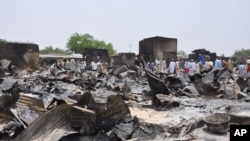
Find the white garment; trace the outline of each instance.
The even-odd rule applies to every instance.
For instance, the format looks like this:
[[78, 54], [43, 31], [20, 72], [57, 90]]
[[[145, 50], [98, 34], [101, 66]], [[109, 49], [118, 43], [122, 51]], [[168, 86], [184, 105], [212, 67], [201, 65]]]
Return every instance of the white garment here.
[[155, 61], [155, 69], [158, 70], [160, 69], [160, 62], [157, 58]]
[[250, 64], [250, 59], [247, 59], [246, 62], [246, 64]]
[[76, 70], [77, 72], [81, 72], [80, 69], [80, 65], [79, 61], [76, 61], [76, 65], [74, 66], [76, 66]]
[[174, 73], [175, 69], [175, 62], [173, 61], [171, 61], [169, 65], [169, 71], [172, 75]]
[[97, 71], [97, 63], [96, 63], [92, 61], [90, 65], [91, 65], [91, 69], [95, 71], [96, 69]]
[[196, 64], [195, 62], [190, 62], [190, 70], [189, 74], [192, 75], [196, 74], [195, 73], [195, 70], [196, 66], [195, 68]]
[[75, 61], [76, 60], [72, 59], [70, 61], [70, 70], [74, 71], [75, 69]]
[[184, 64], [184, 68], [187, 69], [185, 68], [190, 68], [190, 62], [189, 61], [185, 61]]
[[87, 65], [86, 66], [86, 61], [83, 61], [82, 68], [83, 69], [85, 69]]
[[209, 61], [208, 64], [209, 62], [210, 67], [213, 67], [213, 61]]
[[164, 60], [162, 60], [161, 67], [161, 72], [167, 73], [166, 72], [166, 68], [167, 70], [166, 65], [166, 61]]

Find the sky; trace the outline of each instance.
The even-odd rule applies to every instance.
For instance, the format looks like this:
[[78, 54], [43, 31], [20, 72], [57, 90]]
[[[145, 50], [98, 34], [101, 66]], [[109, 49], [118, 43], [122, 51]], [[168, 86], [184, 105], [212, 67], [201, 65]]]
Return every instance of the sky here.
[[0, 0], [0, 39], [4, 39], [13, 42], [30, 42], [38, 44], [40, 49], [44, 49], [47, 46], [51, 46], [66, 49], [66, 44], [68, 39], [73, 33], [90, 34], [96, 39], [112, 43], [114, 49], [118, 52], [134, 52], [138, 55], [139, 41], [149, 37], [160, 36], [164, 37], [177, 38], [177, 50], [185, 51], [188, 54], [197, 49], [204, 48], [219, 55], [230, 56], [234, 54], [235, 50], [250, 49], [250, 0], [42, 0], [38, 1], [32, 0]]

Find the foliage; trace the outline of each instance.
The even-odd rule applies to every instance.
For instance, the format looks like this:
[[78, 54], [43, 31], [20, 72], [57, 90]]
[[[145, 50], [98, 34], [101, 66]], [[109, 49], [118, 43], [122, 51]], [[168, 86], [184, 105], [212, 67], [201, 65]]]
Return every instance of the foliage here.
[[187, 57], [187, 55], [185, 51], [179, 50], [178, 52], [177, 50], [177, 55], [180, 55], [184, 57]]
[[236, 50], [233, 56], [249, 56], [250, 54], [250, 49], [243, 49], [239, 50]]
[[8, 41], [4, 39], [0, 39], [0, 42], [7, 43]]
[[40, 54], [66, 54], [68, 53], [64, 50], [59, 48], [54, 48], [51, 46], [47, 46], [49, 47], [45, 47], [45, 49], [40, 50]]
[[82, 35], [82, 34], [77, 33], [73, 33], [69, 38], [66, 46], [69, 51], [77, 53], [83, 53], [84, 48], [92, 48], [103, 49], [107, 49], [110, 55], [113, 55], [115, 52], [114, 48], [113, 50], [113, 45], [110, 43], [106, 43], [106, 42], [102, 40], [98, 40], [96, 39], [91, 35], [87, 33]]

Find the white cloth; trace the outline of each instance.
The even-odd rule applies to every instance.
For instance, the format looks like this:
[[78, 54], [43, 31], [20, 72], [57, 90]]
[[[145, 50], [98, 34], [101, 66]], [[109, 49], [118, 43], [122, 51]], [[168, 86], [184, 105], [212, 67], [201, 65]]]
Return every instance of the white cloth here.
[[195, 65], [195, 73], [200, 73], [200, 65], [201, 64], [197, 63]]
[[83, 69], [85, 69], [87, 65], [86, 66], [86, 61], [83, 61], [82, 68]]
[[169, 71], [172, 75], [174, 73], [175, 69], [175, 62], [173, 61], [171, 61], [169, 65]]
[[76, 65], [74, 66], [76, 66], [76, 70], [77, 72], [81, 72], [80, 68], [80, 64], [79, 61], [76, 61]]
[[75, 61], [76, 60], [72, 59], [70, 61], [70, 70], [74, 71], [75, 69]]
[[190, 62], [190, 70], [189, 74], [192, 75], [196, 74], [195, 73], [195, 70], [196, 66], [195, 68], [196, 64], [195, 62]]
[[165, 73], [167, 68], [166, 63], [166, 61], [164, 60], [162, 60], [162, 72], [164, 72]]
[[157, 58], [155, 61], [155, 68], [156, 70], [160, 70], [160, 62]]
[[247, 59], [246, 62], [246, 64], [250, 64], [250, 59]]
[[97, 65], [98, 67], [97, 63], [96, 63], [92, 61], [90, 65], [91, 65], [91, 69], [95, 71], [96, 69], [97, 71]]

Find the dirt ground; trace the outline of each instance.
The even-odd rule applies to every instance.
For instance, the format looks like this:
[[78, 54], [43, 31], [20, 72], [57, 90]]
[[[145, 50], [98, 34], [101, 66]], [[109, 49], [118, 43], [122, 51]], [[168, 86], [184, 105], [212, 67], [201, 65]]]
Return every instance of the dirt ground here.
[[[190, 119], [204, 118], [204, 117], [213, 113], [228, 113], [237, 115], [250, 116], [250, 109], [249, 104], [243, 100], [235, 100], [219, 99], [204, 97], [196, 98], [180, 97], [176, 97], [176, 101], [180, 101], [180, 106], [175, 108], [156, 110], [154, 107], [146, 106], [151, 104], [151, 101], [144, 102], [139, 105], [134, 105], [130, 107], [131, 114], [139, 118], [139, 120], [145, 122], [149, 123], [156, 124], [163, 127], [168, 127], [175, 126]], [[203, 127], [197, 128], [188, 134], [188, 137], [174, 138], [168, 138], [169, 133], [166, 133], [166, 138], [160, 137], [153, 139], [156, 140], [179, 140], [186, 141], [184, 140], [203, 141], [229, 141], [230, 132], [223, 134], [219, 134], [211, 133], [207, 128], [205, 124]], [[228, 107], [230, 107], [230, 111], [226, 111]]]

